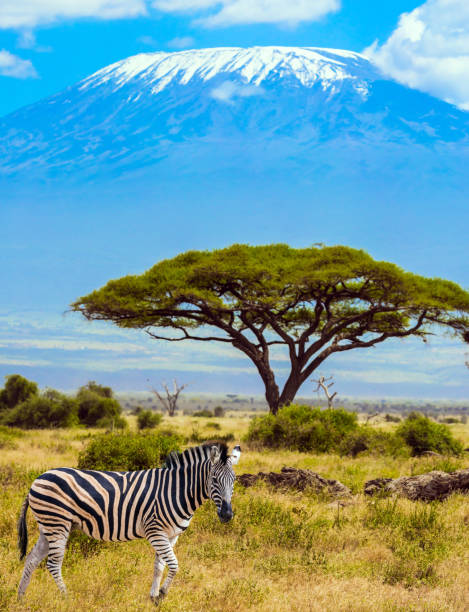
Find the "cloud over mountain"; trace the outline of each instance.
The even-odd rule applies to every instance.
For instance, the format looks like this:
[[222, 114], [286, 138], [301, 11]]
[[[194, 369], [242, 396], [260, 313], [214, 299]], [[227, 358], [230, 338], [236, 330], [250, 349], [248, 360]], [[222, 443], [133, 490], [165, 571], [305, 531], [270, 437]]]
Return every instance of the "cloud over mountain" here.
[[365, 52], [386, 74], [409, 86], [429, 93], [465, 109], [469, 109], [469, 81], [467, 77], [469, 70], [469, 3], [465, 0], [429, 0], [412, 11], [401, 15], [398, 25], [389, 38], [382, 44], [376, 42], [370, 47]]
[[154, 0], [153, 6], [164, 12], [193, 14], [197, 15], [201, 12], [205, 13], [198, 19], [199, 23], [208, 27], [223, 27], [242, 24], [285, 24], [293, 27], [300, 23], [315, 21], [332, 12], [339, 10], [341, 4], [340, 0], [292, 0], [288, 2], [284, 0]]
[[38, 75], [35, 68], [30, 60], [25, 60], [13, 54], [6, 50], [0, 50], [0, 75], [5, 76], [22, 79], [32, 78], [36, 78]]
[[3, 0], [0, 4], [0, 28], [30, 28], [54, 22], [61, 19], [74, 19], [86, 17], [92, 17], [102, 19], [110, 19], [139, 16], [146, 13], [146, 5], [144, 0], [82, 0], [78, 2], [74, 0]]

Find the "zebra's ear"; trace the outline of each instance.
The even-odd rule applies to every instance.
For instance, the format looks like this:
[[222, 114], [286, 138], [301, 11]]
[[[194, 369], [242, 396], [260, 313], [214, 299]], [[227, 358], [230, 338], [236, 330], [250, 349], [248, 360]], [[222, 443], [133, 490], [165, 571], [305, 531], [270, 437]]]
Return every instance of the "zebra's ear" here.
[[238, 445], [234, 447], [234, 448], [231, 455], [231, 463], [234, 465], [238, 463], [241, 453], [241, 447]]
[[213, 464], [217, 462], [219, 459], [221, 454], [220, 451], [219, 447], [215, 445], [212, 445], [210, 451], [210, 459]]

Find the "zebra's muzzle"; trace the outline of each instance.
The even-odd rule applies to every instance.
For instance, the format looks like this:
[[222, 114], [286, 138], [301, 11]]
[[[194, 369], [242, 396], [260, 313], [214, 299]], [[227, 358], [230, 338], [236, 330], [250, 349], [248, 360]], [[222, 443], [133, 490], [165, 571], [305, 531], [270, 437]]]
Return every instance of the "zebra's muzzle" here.
[[218, 511], [218, 516], [221, 522], [225, 523], [230, 521], [233, 517], [233, 512], [230, 504], [223, 500], [222, 503], [221, 507]]

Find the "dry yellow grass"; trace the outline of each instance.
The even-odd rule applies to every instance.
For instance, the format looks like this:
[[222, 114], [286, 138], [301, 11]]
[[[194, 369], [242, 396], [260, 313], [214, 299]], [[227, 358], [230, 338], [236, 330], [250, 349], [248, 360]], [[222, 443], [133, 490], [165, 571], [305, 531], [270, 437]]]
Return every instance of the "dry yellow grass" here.
[[[371, 501], [359, 494], [365, 480], [379, 476], [395, 476], [425, 471], [439, 466], [438, 459], [394, 459], [387, 457], [342, 458], [335, 455], [313, 455], [291, 452], [261, 452], [244, 449], [237, 473], [277, 470], [286, 465], [313, 469], [325, 476], [340, 479], [357, 493], [350, 504], [341, 508], [309, 493], [275, 492], [263, 486], [246, 489], [237, 486], [233, 499], [236, 516], [231, 524], [219, 524], [212, 504], [208, 503], [196, 513], [193, 523], [177, 544], [176, 551], [180, 564], [180, 571], [167, 598], [160, 608], [161, 612], [190, 612], [227, 610], [271, 612], [292, 610], [330, 612], [340, 611], [429, 612], [469, 610], [469, 505], [466, 497], [458, 494], [439, 504], [431, 505], [401, 500], [395, 505], [387, 500]], [[50, 576], [43, 566], [36, 570], [23, 602], [16, 602], [16, 591], [23, 567], [16, 550], [16, 521], [22, 499], [26, 493], [25, 470], [39, 470], [62, 465], [75, 465], [89, 432], [81, 430], [30, 432], [14, 441], [16, 448], [2, 448], [0, 456], [0, 473], [4, 479], [0, 505], [0, 608], [14, 612], [76, 612], [112, 610], [118, 612], [155, 610], [148, 597], [154, 556], [146, 541], [88, 546], [84, 539], [74, 539], [65, 557], [63, 574], [70, 593], [65, 599], [60, 596]], [[215, 431], [206, 425], [213, 419], [196, 419], [180, 416], [162, 423], [190, 436], [196, 422], [199, 434], [214, 438], [219, 434], [233, 433], [237, 443], [247, 429], [250, 418], [235, 416], [218, 420], [221, 429]], [[30, 547], [37, 536], [37, 530], [29, 513]], [[458, 424], [458, 434], [467, 444], [469, 428]], [[468, 461], [454, 460], [455, 467], [468, 467]], [[6, 478], [10, 465], [18, 466], [18, 470]]]

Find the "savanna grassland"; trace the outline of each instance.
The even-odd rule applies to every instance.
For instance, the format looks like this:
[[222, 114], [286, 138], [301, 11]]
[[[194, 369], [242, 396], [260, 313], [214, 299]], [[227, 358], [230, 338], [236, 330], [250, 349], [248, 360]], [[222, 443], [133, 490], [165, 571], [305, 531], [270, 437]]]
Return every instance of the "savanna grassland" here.
[[[469, 458], [393, 458], [389, 456], [360, 456], [352, 458], [329, 454], [317, 455], [284, 451], [262, 451], [251, 449], [242, 441], [249, 424], [249, 414], [236, 413], [217, 419], [178, 416], [164, 419], [162, 427], [174, 429], [193, 439], [211, 439], [232, 432], [235, 444], [241, 442], [243, 453], [235, 472], [279, 471], [282, 466], [308, 468], [348, 485], [355, 495], [342, 503], [308, 492], [278, 492], [261, 485], [246, 489], [237, 483], [233, 497], [234, 521], [221, 525], [211, 501], [198, 510], [187, 532], [180, 537], [176, 547], [180, 570], [165, 601], [160, 606], [161, 612], [248, 610], [263, 612], [284, 611], [460, 611], [469, 610], [469, 499], [457, 493], [445, 501], [432, 504], [391, 499], [367, 499], [361, 494], [365, 480], [377, 477], [395, 477], [440, 469], [449, 471], [469, 466]], [[36, 571], [23, 601], [16, 601], [16, 591], [23, 568], [16, 546], [16, 524], [20, 506], [33, 478], [50, 467], [77, 466], [78, 455], [96, 430], [72, 429], [31, 431], [0, 430], [0, 609], [9, 611], [74, 612], [112, 610], [118, 612], [155, 610], [149, 598], [154, 556], [146, 540], [117, 544], [96, 542], [76, 532], [72, 535], [62, 571], [70, 594], [62, 599], [43, 563]], [[469, 425], [450, 425], [454, 435], [469, 447]], [[37, 527], [28, 511], [29, 550], [37, 537]], [[395, 425], [378, 423], [373, 426], [391, 428]], [[136, 423], [129, 418], [131, 429]]]

